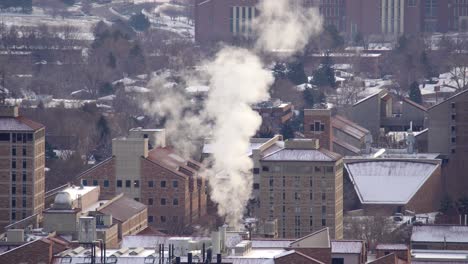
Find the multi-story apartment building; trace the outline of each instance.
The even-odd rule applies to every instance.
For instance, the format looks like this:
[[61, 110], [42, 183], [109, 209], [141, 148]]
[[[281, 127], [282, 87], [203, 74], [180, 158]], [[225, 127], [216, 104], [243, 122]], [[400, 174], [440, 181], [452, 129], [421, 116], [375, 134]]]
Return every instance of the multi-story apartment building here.
[[[193, 160], [185, 159], [180, 156], [170, 147], [163, 145], [166, 139], [157, 139], [159, 135], [164, 137], [164, 130], [145, 130], [138, 129], [130, 131], [129, 137], [114, 139], [112, 149], [113, 156], [79, 175], [78, 177], [83, 185], [101, 186], [101, 197], [108, 200], [118, 194], [122, 193], [148, 206], [148, 225], [172, 232], [176, 232], [197, 221], [206, 214], [206, 206], [207, 198], [205, 181], [199, 174], [203, 165]], [[149, 145], [150, 139], [156, 147], [150, 150]]]
[[44, 208], [45, 180], [45, 128], [43, 125], [18, 115], [18, 107], [0, 106], [0, 227], [4, 227], [9, 224], [35, 214], [41, 215]]
[[264, 156], [260, 160], [260, 214], [262, 219], [269, 220], [278, 219], [278, 237], [287, 238], [297, 238], [326, 227], [330, 227], [331, 237], [338, 239], [343, 238], [343, 163], [342, 156], [319, 147], [319, 140], [306, 139], [286, 140], [285, 147]]

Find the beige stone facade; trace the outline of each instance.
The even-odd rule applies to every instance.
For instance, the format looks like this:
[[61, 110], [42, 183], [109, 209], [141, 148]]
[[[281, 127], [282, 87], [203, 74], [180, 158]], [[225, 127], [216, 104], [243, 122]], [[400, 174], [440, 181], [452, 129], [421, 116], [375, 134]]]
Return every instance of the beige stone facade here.
[[20, 116], [16, 107], [1, 107], [0, 112], [0, 227], [4, 227], [9, 224], [35, 214], [40, 214], [44, 208], [45, 180], [45, 126]]

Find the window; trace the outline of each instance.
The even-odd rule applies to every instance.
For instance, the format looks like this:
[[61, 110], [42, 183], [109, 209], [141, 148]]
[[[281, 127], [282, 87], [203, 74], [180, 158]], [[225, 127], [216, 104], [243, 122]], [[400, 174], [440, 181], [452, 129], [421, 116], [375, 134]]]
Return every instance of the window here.
[[10, 141], [10, 133], [0, 133], [0, 141]]
[[333, 173], [334, 169], [333, 166], [327, 166], [326, 168], [326, 172], [329, 173]]
[[283, 192], [283, 200], [286, 200], [286, 194], [287, 193]]
[[13, 211], [11, 214], [11, 218], [12, 220], [16, 220], [16, 212]]
[[299, 200], [300, 200], [300, 193], [295, 192], [295, 195], [294, 196], [296, 201]]
[[151, 223], [154, 221], [154, 217], [152, 216], [148, 216], [148, 222]]
[[153, 205], [153, 198], [149, 198], [148, 201], [148, 205]]
[[166, 205], [166, 199], [165, 198], [161, 198], [160, 203], [162, 205]]
[[85, 186], [89, 185], [87, 184], [87, 180], [85, 179], [82, 180], [82, 185]]
[[125, 187], [130, 188], [131, 186], [131, 180], [126, 180], [125, 185]]
[[17, 172], [13, 171], [11, 176], [12, 182], [16, 182], [16, 173]]
[[22, 219], [26, 218], [26, 212], [22, 212]]
[[138, 198], [134, 198], [135, 201], [139, 202], [140, 199]]
[[25, 156], [27, 155], [27, 151], [25, 147], [23, 147], [22, 151], [22, 155]]
[[274, 180], [275, 179], [271, 178], [269, 180], [269, 186], [272, 187], [274, 186]]
[[22, 187], [22, 194], [26, 194], [27, 192], [27, 187], [28, 186], [24, 185]]
[[109, 187], [109, 180], [105, 180], [104, 179], [103, 184], [105, 188]]
[[12, 199], [11, 201], [11, 205], [13, 208], [16, 207], [16, 199]]
[[16, 148], [17, 147], [13, 147], [12, 150], [12, 156], [16, 156], [17, 155]]
[[98, 180], [94, 180], [92, 181], [93, 185], [94, 186], [98, 186]]
[[117, 180], [117, 187], [121, 188], [122, 186], [122, 180]]
[[260, 170], [259, 168], [254, 168], [253, 170], [253, 174], [259, 174]]
[[255, 190], [259, 190], [260, 186], [259, 183], [254, 183], [253, 186], [254, 191]]
[[134, 188], [139, 188], [139, 180], [134, 180]]
[[27, 207], [27, 202], [25, 197], [23, 197], [22, 200], [22, 207], [25, 208]]
[[322, 206], [322, 215], [325, 215], [326, 213], [326, 206]]
[[153, 188], [154, 186], [154, 181], [148, 181], [148, 187]]
[[21, 133], [17, 133], [17, 141], [20, 142], [22, 141], [22, 134]]
[[321, 168], [317, 166], [314, 168], [315, 172], [320, 172], [321, 170]]
[[344, 258], [333, 258], [332, 260], [332, 264], [344, 264]]
[[22, 174], [22, 180], [23, 182], [27, 181], [27, 175], [26, 171], [23, 171]]
[[25, 169], [27, 168], [27, 162], [28, 161], [24, 160], [22, 162], [22, 168]]
[[326, 219], [322, 219], [322, 226], [326, 226]]
[[175, 223], [179, 222], [178, 221], [178, 216], [173, 216], [172, 218], [172, 222]]
[[160, 216], [160, 219], [162, 223], [165, 223], [166, 221], [166, 216]]
[[12, 161], [11, 165], [12, 169], [16, 169], [16, 160], [12, 160]]
[[175, 197], [173, 200], [173, 205], [176, 206], [179, 204], [178, 201], [177, 197], [176, 199]]
[[313, 224], [313, 218], [314, 217], [310, 216], [309, 220], [309, 224], [312, 228]]
[[176, 180], [175, 179], [172, 183], [173, 188], [178, 188], [178, 181]]
[[265, 166], [263, 166], [262, 169], [262, 171], [268, 172], [269, 171], [269, 167]]
[[32, 133], [28, 133], [27, 136], [27, 140], [29, 141], [33, 141], [33, 134]]
[[452, 137], [451, 140], [452, 143], [455, 143], [456, 142], [456, 138], [454, 137]]
[[166, 186], [166, 181], [161, 181], [160, 183], [160, 187], [163, 188], [167, 187]]
[[326, 201], [326, 193], [322, 193], [322, 201]]

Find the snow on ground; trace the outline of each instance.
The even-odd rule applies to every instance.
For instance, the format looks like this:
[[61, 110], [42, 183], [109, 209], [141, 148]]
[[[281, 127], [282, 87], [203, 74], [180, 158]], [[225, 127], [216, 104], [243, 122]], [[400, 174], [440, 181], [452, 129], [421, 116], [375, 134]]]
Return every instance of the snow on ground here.
[[[431, 84], [428, 83], [420, 85], [421, 93], [423, 95], [433, 94], [437, 92], [436, 91], [440, 92], [449, 93], [456, 92], [458, 86], [456, 81], [452, 79], [453, 75], [450, 73], [442, 73], [444, 74], [440, 74], [437, 83]], [[454, 73], [456, 72], [461, 77], [462, 74], [468, 75], [468, 72], [463, 71], [454, 69]], [[468, 79], [468, 76], [465, 78]]]
[[155, 9], [150, 12], [146, 10], [142, 10], [142, 13], [147, 16], [151, 23], [157, 28], [163, 29], [177, 34], [183, 37], [187, 38], [194, 39], [194, 35], [195, 33], [194, 29], [194, 25], [188, 23], [187, 18], [179, 18], [172, 21], [170, 17], [165, 15], [158, 12]]
[[55, 19], [51, 16], [43, 14], [38, 11], [38, 12], [31, 14], [5, 13], [0, 13], [0, 23], [4, 24], [9, 27], [14, 26], [22, 26], [35, 27], [39, 25], [44, 24], [51, 27], [56, 27], [69, 26], [73, 27], [78, 28], [79, 32], [76, 33], [77, 38], [87, 40], [93, 40], [94, 38], [92, 31], [93, 27], [101, 20], [97, 17], [90, 16], [82, 17], [76, 17], [64, 18], [57, 16]]
[[187, 93], [205, 93], [209, 92], [210, 88], [209, 86], [190, 86], [185, 89]]

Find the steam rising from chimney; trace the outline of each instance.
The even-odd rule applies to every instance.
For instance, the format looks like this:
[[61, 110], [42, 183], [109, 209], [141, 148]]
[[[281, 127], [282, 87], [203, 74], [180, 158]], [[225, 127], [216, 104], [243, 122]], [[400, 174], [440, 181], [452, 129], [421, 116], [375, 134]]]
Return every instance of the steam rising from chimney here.
[[[144, 108], [157, 115], [163, 114], [168, 120], [166, 128], [168, 135], [175, 134], [180, 140], [169, 140], [178, 148], [182, 148], [184, 152], [190, 147], [178, 145], [183, 141], [182, 145], [186, 144], [189, 139], [198, 138], [211, 132], [213, 155], [213, 166], [203, 173], [207, 177], [211, 191], [211, 198], [218, 206], [218, 214], [226, 219], [231, 226], [236, 226], [240, 224], [247, 204], [251, 196], [253, 177], [251, 170], [253, 166], [252, 162], [247, 155], [251, 138], [261, 125], [261, 118], [258, 113], [251, 109], [251, 105], [269, 99], [268, 91], [274, 80], [272, 73], [265, 66], [257, 54], [244, 48], [225, 46], [216, 55], [214, 59], [204, 62], [200, 68], [204, 69], [207, 76], [207, 80], [199, 80], [203, 84], [208, 83], [210, 87], [208, 96], [201, 110], [195, 115], [186, 113], [185, 109], [191, 105], [190, 100], [178, 92], [173, 93], [170, 89], [162, 89], [163, 85], [154, 80], [157, 90], [155, 101], [143, 103]], [[322, 20], [316, 9], [303, 9], [298, 13], [296, 0], [262, 0], [257, 7], [261, 14], [255, 19], [254, 26], [257, 37], [255, 52], [266, 52], [283, 50], [293, 53], [302, 51], [311, 36], [321, 31]]]

